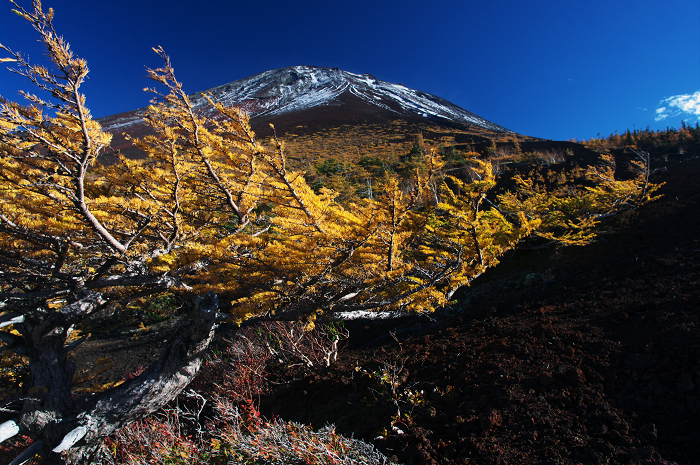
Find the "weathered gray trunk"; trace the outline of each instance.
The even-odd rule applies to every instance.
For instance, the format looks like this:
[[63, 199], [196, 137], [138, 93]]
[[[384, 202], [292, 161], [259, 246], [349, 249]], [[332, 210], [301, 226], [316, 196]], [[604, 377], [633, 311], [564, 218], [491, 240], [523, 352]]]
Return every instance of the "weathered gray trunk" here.
[[[201, 365], [202, 358], [214, 334], [218, 303], [216, 296], [211, 292], [204, 299], [198, 298], [192, 316], [177, 327], [158, 360], [139, 376], [79, 404], [72, 399], [70, 389], [74, 368], [68, 360], [65, 341], [75, 316], [70, 308], [60, 312], [40, 311], [21, 325], [30, 362], [31, 388], [29, 397], [24, 399], [17, 420], [21, 431], [35, 439], [35, 451], [43, 456], [42, 464], [75, 464], [110, 463], [109, 454], [102, 445], [103, 439], [121, 427], [161, 408], [179, 394], [194, 377]], [[75, 312], [90, 312], [95, 306], [104, 304], [98, 293], [93, 292], [75, 304]]]

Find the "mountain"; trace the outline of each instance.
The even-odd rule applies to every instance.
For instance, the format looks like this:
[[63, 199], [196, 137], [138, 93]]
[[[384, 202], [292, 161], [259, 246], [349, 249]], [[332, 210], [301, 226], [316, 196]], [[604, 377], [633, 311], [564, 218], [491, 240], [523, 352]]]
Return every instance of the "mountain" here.
[[[478, 116], [437, 96], [398, 84], [382, 81], [369, 74], [356, 74], [334, 68], [303, 66], [295, 66], [268, 71], [194, 94], [190, 97], [196, 107], [208, 105], [203, 95], [208, 94], [218, 101], [245, 109], [251, 116], [251, 124], [256, 131], [264, 131], [272, 122], [283, 134], [286, 129], [302, 126], [327, 127], [363, 123], [386, 123], [400, 119], [414, 123], [426, 123], [463, 128], [471, 127], [477, 130], [503, 134], [512, 132], [503, 127]], [[150, 131], [141, 118], [144, 108], [111, 116], [99, 119], [104, 129], [115, 134], [114, 149], [124, 149], [129, 145], [120, 134], [125, 132], [133, 136], [142, 136]]]
[[[296, 66], [269, 71], [205, 91], [217, 100], [245, 108], [253, 118], [264, 121], [284, 119], [286, 115], [294, 116], [302, 114], [323, 112], [327, 117], [337, 113], [337, 119], [348, 118], [361, 119], [418, 118], [440, 123], [456, 123], [476, 126], [498, 132], [510, 132], [504, 128], [469, 112], [437, 96], [408, 88], [401, 84], [395, 84], [379, 80], [368, 74], [359, 75], [335, 68]], [[195, 98], [200, 99], [202, 94], [195, 94]]]

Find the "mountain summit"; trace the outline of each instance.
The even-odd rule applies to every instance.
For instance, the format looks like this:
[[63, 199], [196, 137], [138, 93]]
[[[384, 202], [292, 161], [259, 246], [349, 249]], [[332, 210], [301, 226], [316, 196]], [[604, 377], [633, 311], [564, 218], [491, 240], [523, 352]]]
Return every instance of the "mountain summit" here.
[[[194, 106], [206, 106], [205, 94], [211, 95], [214, 100], [245, 109], [251, 117], [251, 124], [255, 130], [264, 130], [270, 122], [279, 128], [291, 128], [299, 126], [334, 126], [367, 122], [388, 122], [398, 119], [452, 126], [471, 126], [499, 133], [506, 133], [510, 131], [439, 97], [428, 93], [380, 80], [369, 74], [356, 74], [334, 68], [305, 66], [295, 66], [268, 71], [190, 95]], [[118, 135], [125, 132], [133, 136], [141, 136], [149, 131], [142, 120], [143, 108], [99, 119], [104, 129], [116, 135], [114, 148], [126, 148]]]
[[[385, 113], [387, 117], [419, 118], [444, 123], [456, 123], [476, 126], [498, 132], [510, 132], [504, 128], [469, 112], [435, 95], [380, 80], [369, 74], [356, 74], [334, 68], [303, 66], [295, 66], [268, 71], [205, 91], [217, 100], [246, 109], [254, 119], [275, 119], [286, 115], [322, 111], [328, 114], [343, 113], [357, 117], [377, 117]], [[192, 97], [196, 99], [202, 94], [196, 94]]]

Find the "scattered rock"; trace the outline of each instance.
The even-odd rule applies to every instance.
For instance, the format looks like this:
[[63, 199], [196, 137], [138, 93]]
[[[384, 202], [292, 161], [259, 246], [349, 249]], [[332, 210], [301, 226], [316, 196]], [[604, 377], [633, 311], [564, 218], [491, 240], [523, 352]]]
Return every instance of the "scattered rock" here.
[[695, 390], [697, 386], [693, 383], [692, 378], [692, 374], [687, 372], [681, 374], [680, 379], [676, 382], [676, 386], [679, 391], [685, 394], [689, 394]]

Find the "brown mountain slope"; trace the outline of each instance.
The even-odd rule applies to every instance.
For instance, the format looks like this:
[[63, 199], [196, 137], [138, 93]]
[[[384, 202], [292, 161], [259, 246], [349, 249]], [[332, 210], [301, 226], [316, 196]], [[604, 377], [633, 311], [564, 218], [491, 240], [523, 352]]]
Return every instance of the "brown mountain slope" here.
[[[700, 237], [700, 161], [698, 157], [682, 162], [671, 162], [654, 179], [667, 182], [661, 200], [644, 208], [619, 232], [602, 237], [594, 246], [559, 250], [542, 249], [517, 252], [479, 280], [437, 322], [417, 317], [388, 323], [356, 322], [351, 325], [351, 346], [330, 369], [314, 372], [273, 389], [263, 401], [263, 413], [322, 427], [327, 422], [336, 423], [339, 431], [375, 442], [385, 453], [405, 463], [544, 464], [615, 463], [676, 464], [700, 464]], [[287, 372], [278, 374], [282, 380], [300, 375]]]

